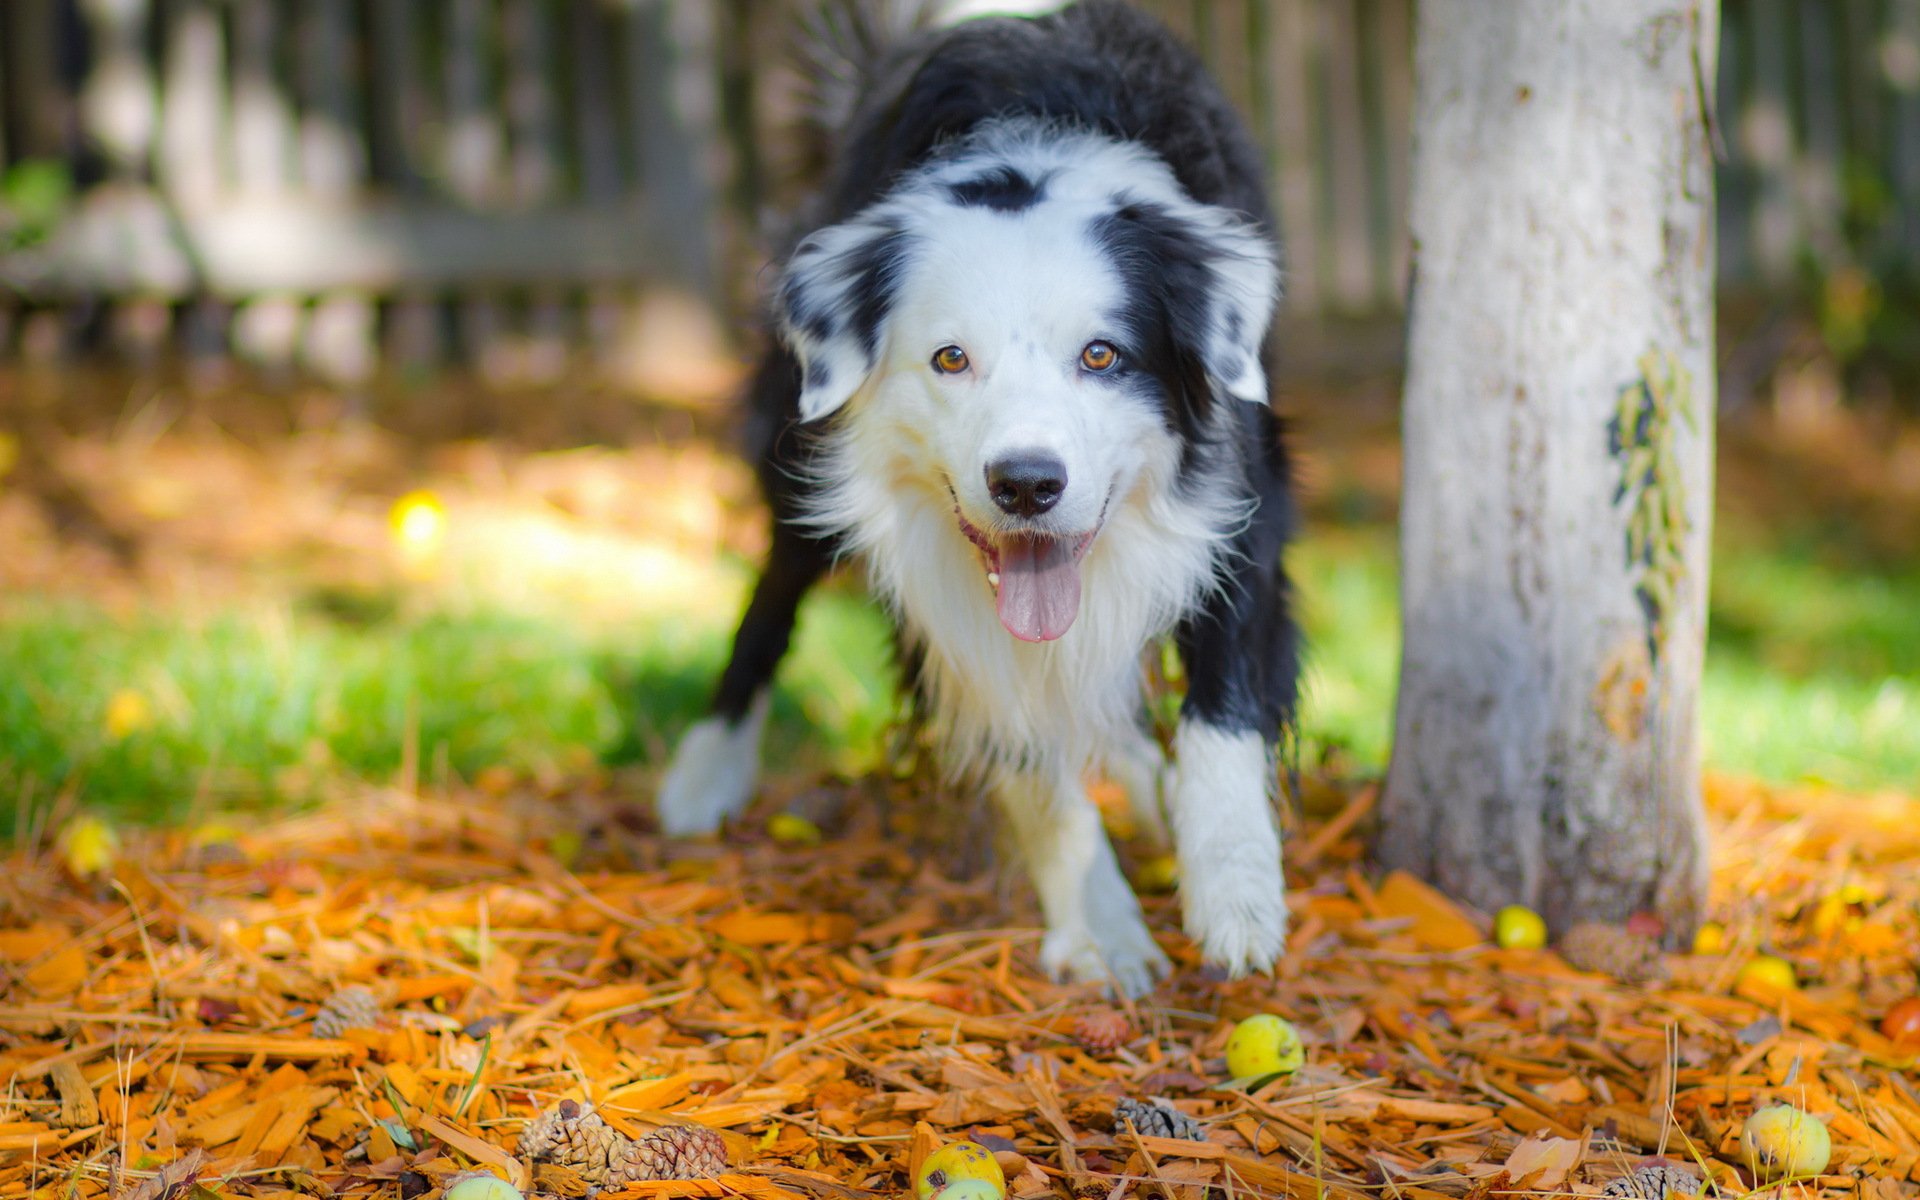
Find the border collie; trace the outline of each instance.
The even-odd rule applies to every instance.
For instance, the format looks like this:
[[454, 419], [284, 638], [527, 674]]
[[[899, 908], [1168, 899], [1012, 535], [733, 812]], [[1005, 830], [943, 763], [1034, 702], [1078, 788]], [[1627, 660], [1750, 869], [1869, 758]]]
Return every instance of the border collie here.
[[[868, 64], [815, 220], [785, 259], [772, 299], [777, 341], [760, 364], [750, 395], [765, 432], [756, 447], [774, 521], [770, 560], [746, 611], [710, 715], [685, 734], [657, 796], [662, 828], [676, 836], [710, 832], [751, 798], [772, 677], [804, 593], [839, 556], [860, 558], [897, 622], [907, 672], [954, 772], [988, 788], [1026, 863], [1046, 916], [1042, 963], [1053, 975], [1145, 992], [1166, 969], [1082, 783], [1098, 770], [1125, 786], [1144, 827], [1176, 845], [1185, 927], [1210, 963], [1233, 974], [1270, 969], [1285, 944], [1284, 880], [1273, 806], [1275, 742], [1294, 716], [1298, 647], [1280, 555], [1295, 519], [1278, 422], [1269, 407], [1268, 341], [1279, 289], [1277, 247], [1259, 157], [1242, 123], [1196, 57], [1156, 21], [1112, 0], [1088, 0], [1045, 17], [983, 19], [903, 39]], [[1188, 680], [1169, 764], [1143, 715], [1142, 657], [1170, 632]]]

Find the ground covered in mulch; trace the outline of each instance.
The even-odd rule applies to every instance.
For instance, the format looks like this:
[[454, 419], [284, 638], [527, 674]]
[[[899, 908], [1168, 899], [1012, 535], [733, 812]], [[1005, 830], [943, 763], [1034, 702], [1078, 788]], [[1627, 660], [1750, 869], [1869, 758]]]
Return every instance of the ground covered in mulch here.
[[[901, 785], [864, 784], [836, 796], [782, 788], [722, 843], [671, 848], [648, 833], [628, 786], [574, 786], [555, 796], [501, 774], [449, 795], [377, 790], [274, 822], [127, 835], [108, 865], [78, 878], [102, 845], [18, 849], [1, 874], [0, 1196], [429, 1196], [475, 1166], [536, 1192], [583, 1194], [579, 1172], [514, 1157], [524, 1123], [573, 1099], [629, 1138], [687, 1124], [719, 1131], [728, 1164], [714, 1179], [627, 1184], [628, 1196], [842, 1197], [907, 1190], [910, 1169], [937, 1141], [970, 1138], [999, 1153], [1014, 1197], [1460, 1197], [1590, 1194], [1663, 1153], [1728, 1194], [1745, 1193], [1738, 1129], [1755, 1107], [1785, 1099], [1827, 1121], [1835, 1146], [1829, 1173], [1786, 1190], [1888, 1197], [1920, 1194], [1920, 1110], [1913, 1055], [1875, 1028], [1890, 1005], [1913, 994], [1920, 933], [1920, 826], [1907, 799], [1781, 792], [1716, 780], [1708, 788], [1717, 844], [1713, 914], [1728, 930], [1722, 954], [1668, 954], [1644, 984], [1573, 969], [1552, 950], [1495, 950], [1482, 922], [1408, 879], [1374, 874], [1363, 858], [1373, 790], [1308, 779], [1308, 819], [1290, 837], [1293, 937], [1278, 977], [1226, 982], [1204, 972], [1179, 930], [1176, 895], [1145, 901], [1177, 974], [1149, 998], [1128, 1006], [1041, 977], [1030, 893], [993, 868], [963, 879], [932, 813]], [[1222, 1053], [1231, 1022], [1257, 1011], [1289, 1017], [1309, 1043], [1303, 1069], [1248, 1088], [1228, 1086]], [[1120, 1102], [1157, 1100], [1195, 1119], [1205, 1140], [1145, 1135], [1113, 1117]], [[1734, 977], [1757, 950], [1785, 956], [1802, 984], [1788, 993]], [[794, 805], [823, 820], [823, 845], [776, 842], [767, 818]]]

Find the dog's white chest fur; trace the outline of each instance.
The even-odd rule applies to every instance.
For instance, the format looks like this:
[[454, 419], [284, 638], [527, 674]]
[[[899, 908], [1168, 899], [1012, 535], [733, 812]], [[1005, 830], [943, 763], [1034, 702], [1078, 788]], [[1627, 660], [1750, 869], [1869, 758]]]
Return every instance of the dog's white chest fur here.
[[840, 484], [835, 509], [862, 514], [848, 526], [849, 541], [858, 547], [876, 591], [892, 606], [924, 660], [922, 682], [935, 724], [948, 747], [947, 767], [957, 771], [1046, 764], [1079, 773], [1137, 739], [1142, 703], [1142, 651], [1213, 585], [1219, 548], [1218, 507], [1182, 505], [1157, 513], [1140, 493], [1119, 498], [1083, 563], [1083, 599], [1074, 626], [1056, 641], [1029, 644], [1012, 637], [996, 617], [993, 591], [974, 549], [957, 531], [951, 510], [923, 492], [894, 493], [863, 473]]

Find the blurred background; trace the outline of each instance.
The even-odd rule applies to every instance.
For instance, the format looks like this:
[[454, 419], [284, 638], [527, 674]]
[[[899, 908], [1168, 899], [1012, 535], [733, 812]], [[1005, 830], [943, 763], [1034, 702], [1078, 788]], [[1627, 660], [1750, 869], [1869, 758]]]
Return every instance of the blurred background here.
[[[792, 46], [798, 0], [5, 0], [0, 3], [0, 801], [20, 831], [78, 805], [155, 818], [320, 796], [351, 781], [617, 788], [641, 797], [673, 736], [702, 706], [766, 539], [749, 472], [731, 456], [732, 394], [761, 336], [755, 319], [766, 256], [822, 159]], [[1704, 719], [1710, 771], [1858, 791], [1911, 789], [1920, 773], [1920, 0], [1724, 0], [1719, 77], [1721, 332], [1719, 498]], [[1394, 530], [1411, 73], [1411, 0], [1165, 0], [1154, 5], [1211, 59], [1266, 147], [1289, 250], [1281, 406], [1296, 426], [1311, 526], [1293, 556], [1313, 648], [1299, 757], [1308, 769], [1366, 776], [1383, 768], [1398, 652]], [[886, 623], [845, 577], [812, 598], [777, 701], [772, 760], [792, 778], [871, 770], [895, 712]]]

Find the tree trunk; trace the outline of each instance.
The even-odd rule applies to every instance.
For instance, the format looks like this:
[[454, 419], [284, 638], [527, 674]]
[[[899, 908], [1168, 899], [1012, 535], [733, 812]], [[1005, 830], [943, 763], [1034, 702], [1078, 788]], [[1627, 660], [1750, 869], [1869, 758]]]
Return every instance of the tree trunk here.
[[1718, 0], [1423, 0], [1418, 11], [1411, 217], [1415, 263], [1404, 423], [1402, 590], [1406, 635], [1380, 856], [1485, 909], [1525, 902], [1557, 927], [1654, 908], [1676, 933], [1691, 929], [1704, 898], [1705, 838], [1698, 785], [1696, 703], [1703, 654], [1712, 481], [1714, 215], [1710, 112], [1718, 29]]

